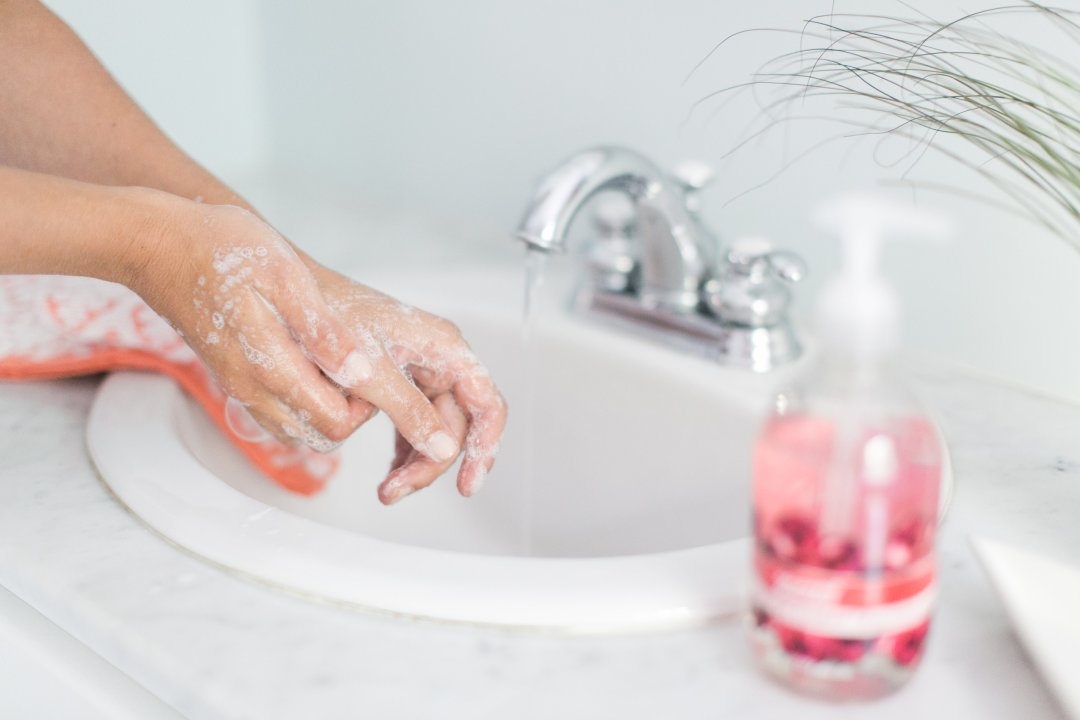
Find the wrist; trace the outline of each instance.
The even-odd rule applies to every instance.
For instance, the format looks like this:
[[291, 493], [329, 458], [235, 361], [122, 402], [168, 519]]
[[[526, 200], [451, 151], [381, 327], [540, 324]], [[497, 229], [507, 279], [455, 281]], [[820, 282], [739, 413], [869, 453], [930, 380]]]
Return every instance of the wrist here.
[[80, 275], [108, 280], [135, 287], [148, 266], [155, 264], [166, 246], [174, 244], [181, 204], [195, 205], [158, 191], [91, 184], [60, 177], [0, 166], [0, 245], [5, 251], [0, 257], [0, 273]]
[[176, 263], [184, 261], [180, 249], [195, 241], [195, 234], [191, 231], [198, 204], [161, 191], [138, 187], [115, 188], [114, 202], [110, 203], [111, 246], [109, 252], [103, 253], [105, 265], [98, 277], [127, 286], [152, 304], [152, 289], [171, 285], [178, 268]]

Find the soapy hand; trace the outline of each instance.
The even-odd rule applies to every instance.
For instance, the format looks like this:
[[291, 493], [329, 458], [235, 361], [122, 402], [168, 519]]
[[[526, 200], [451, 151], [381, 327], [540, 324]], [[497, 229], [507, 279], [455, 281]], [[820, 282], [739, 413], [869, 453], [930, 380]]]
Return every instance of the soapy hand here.
[[[458, 485], [465, 495], [473, 493], [492, 461], [505, 416], [505, 404], [452, 324], [404, 306], [315, 265], [257, 217], [235, 192], [196, 163], [167, 138], [110, 77], [74, 33], [39, 2], [0, 2], [0, 94], [5, 104], [0, 121], [0, 272], [83, 275], [128, 285], [182, 334], [228, 394], [234, 422], [260, 426], [281, 440], [328, 451], [381, 408], [392, 418], [403, 440], [393, 473], [379, 490], [387, 503], [431, 482], [460, 452], [463, 436], [467, 446]], [[201, 196], [214, 204], [191, 202]]]
[[253, 214], [239, 207], [196, 204], [175, 199], [161, 241], [142, 251], [145, 269], [127, 283], [176, 328], [213, 373], [223, 390], [260, 426], [287, 444], [302, 442], [319, 451], [330, 451], [382, 407], [390, 415], [407, 441], [434, 462], [452, 461], [459, 453], [459, 443], [439, 412], [384, 353], [382, 346], [371, 334], [354, 334], [355, 317], [346, 324], [328, 305], [315, 278], [300, 255], [274, 230]]
[[[456, 482], [460, 494], [470, 496], [479, 490], [493, 464], [507, 415], [506, 402], [453, 323], [405, 304], [325, 268], [313, 264], [313, 272], [330, 308], [359, 337], [365, 338], [376, 368], [373, 379], [365, 386], [365, 398], [391, 415], [399, 431], [395, 457], [389, 475], [379, 488], [379, 498], [387, 505], [429, 485], [452, 464], [454, 457], [439, 459], [409, 436], [408, 428], [416, 424], [416, 419], [399, 413], [403, 407], [396, 393], [415, 393], [430, 398], [444, 425], [448, 427], [458, 445], [464, 442], [463, 458]], [[383, 378], [407, 373], [414, 383], [383, 382]], [[419, 418], [419, 426], [428, 432], [428, 417]]]

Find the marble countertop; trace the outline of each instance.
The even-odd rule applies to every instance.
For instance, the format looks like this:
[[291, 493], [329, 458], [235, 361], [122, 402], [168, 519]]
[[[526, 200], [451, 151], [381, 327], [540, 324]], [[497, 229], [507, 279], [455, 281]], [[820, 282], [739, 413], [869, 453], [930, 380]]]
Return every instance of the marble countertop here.
[[952, 450], [957, 494], [940, 538], [941, 599], [925, 663], [913, 682], [899, 693], [870, 705], [836, 706], [798, 697], [770, 684], [753, 670], [741, 626], [732, 622], [692, 631], [599, 637], [543, 635], [398, 620], [318, 604], [272, 591], [210, 567], [167, 544], [117, 505], [95, 475], [84, 452], [84, 429], [97, 378], [0, 385], [0, 583], [190, 718], [471, 718], [804, 718], [1063, 718], [1008, 625], [1004, 610], [973, 556], [967, 537], [976, 533], [1067, 560], [1080, 552], [1080, 524], [1073, 519], [1080, 495], [1080, 408], [955, 371], [930, 367], [919, 372], [918, 386], [937, 413]]
[[[592, 637], [533, 634], [396, 619], [313, 603], [246, 581], [192, 558], [150, 531], [116, 503], [94, 473], [83, 446], [86, 421], [99, 380], [92, 378], [40, 383], [0, 383], [0, 583], [191, 720], [299, 718], [516, 718], [738, 718], [745, 720], [780, 718], [1037, 718], [1047, 720], [1063, 717], [1011, 630], [1003, 608], [968, 545], [969, 534], [983, 535], [1066, 560], [1080, 556], [1080, 528], [1071, 509], [1080, 505], [1080, 408], [930, 363], [919, 373], [919, 387], [938, 417], [951, 449], [956, 485], [952, 509], [939, 538], [941, 598], [924, 665], [911, 684], [896, 695], [870, 705], [837, 706], [797, 697], [769, 683], [753, 669], [742, 626], [732, 622], [692, 631]], [[451, 244], [445, 225], [330, 201], [281, 221], [282, 230], [324, 239], [317, 255], [332, 266], [344, 266], [354, 254], [356, 236], [408, 239], [411, 256], [442, 265], [472, 258], [514, 260], [513, 247], [481, 228], [458, 228]], [[402, 251], [388, 241], [384, 255], [368, 256], [368, 267], [398, 263]], [[282, 202], [279, 207], [308, 208], [308, 204]]]

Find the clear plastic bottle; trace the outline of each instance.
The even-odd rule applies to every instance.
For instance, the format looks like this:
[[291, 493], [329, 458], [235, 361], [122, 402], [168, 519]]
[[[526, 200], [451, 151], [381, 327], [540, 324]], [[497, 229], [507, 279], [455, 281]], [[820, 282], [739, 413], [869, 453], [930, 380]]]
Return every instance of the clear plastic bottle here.
[[887, 228], [938, 234], [940, 228], [927, 218], [866, 198], [850, 198], [830, 208], [824, 219], [846, 238], [845, 273], [824, 292], [819, 325], [822, 347], [817, 366], [776, 397], [775, 408], [762, 429], [754, 455], [754, 564], [752, 642], [758, 662], [767, 673], [797, 690], [837, 700], [883, 696], [910, 678], [923, 654], [935, 596], [934, 544], [941, 470], [941, 451], [937, 432], [892, 366], [898, 314], [896, 301], [876, 273], [877, 242]]

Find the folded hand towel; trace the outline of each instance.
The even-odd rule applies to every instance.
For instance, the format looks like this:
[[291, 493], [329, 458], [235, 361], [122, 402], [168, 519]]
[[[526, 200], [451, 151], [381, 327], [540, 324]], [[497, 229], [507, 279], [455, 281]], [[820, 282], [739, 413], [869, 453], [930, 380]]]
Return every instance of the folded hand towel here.
[[209, 372], [176, 331], [134, 293], [123, 286], [89, 278], [62, 276], [21, 275], [0, 277], [0, 379], [47, 379], [98, 373], [113, 370], [145, 370], [163, 373], [175, 379], [203, 408], [214, 423], [265, 475], [289, 490], [306, 495], [319, 491], [338, 467], [338, 456], [318, 453], [306, 447], [288, 447], [270, 438], [259, 442], [246, 441], [233, 432], [226, 419], [226, 397]]

